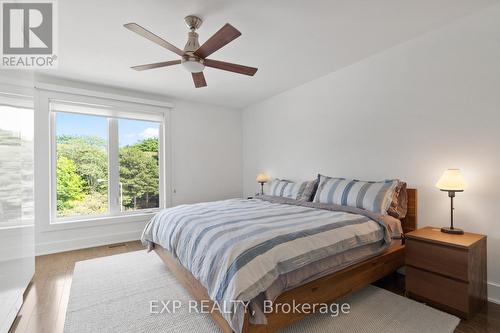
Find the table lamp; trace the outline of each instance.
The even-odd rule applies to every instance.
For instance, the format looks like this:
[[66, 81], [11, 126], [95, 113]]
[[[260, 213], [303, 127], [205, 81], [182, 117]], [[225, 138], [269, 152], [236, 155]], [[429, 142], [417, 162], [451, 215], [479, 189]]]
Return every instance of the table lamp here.
[[456, 234], [462, 234], [465, 232], [462, 230], [454, 227], [454, 198], [456, 192], [463, 192], [466, 187], [465, 179], [463, 178], [459, 169], [447, 169], [443, 174], [435, 186], [442, 191], [446, 191], [451, 200], [451, 223], [450, 227], [445, 227], [441, 228], [441, 232], [445, 233]]
[[268, 182], [268, 180], [269, 180], [267, 175], [263, 173], [259, 173], [256, 179], [259, 184], [260, 182], [261, 188], [261, 195], [265, 194], [264, 193], [264, 184]]

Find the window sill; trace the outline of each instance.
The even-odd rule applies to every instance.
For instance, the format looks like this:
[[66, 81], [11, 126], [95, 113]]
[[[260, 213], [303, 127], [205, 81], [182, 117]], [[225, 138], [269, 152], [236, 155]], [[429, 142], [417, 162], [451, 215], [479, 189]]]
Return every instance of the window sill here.
[[47, 225], [45, 225], [44, 231], [49, 231], [69, 229], [76, 229], [80, 228], [104, 226], [118, 224], [143, 222], [146, 223], [160, 210], [155, 210], [153, 211], [132, 213], [128, 214], [109, 216], [94, 216], [73, 218], [57, 219], [53, 220]]

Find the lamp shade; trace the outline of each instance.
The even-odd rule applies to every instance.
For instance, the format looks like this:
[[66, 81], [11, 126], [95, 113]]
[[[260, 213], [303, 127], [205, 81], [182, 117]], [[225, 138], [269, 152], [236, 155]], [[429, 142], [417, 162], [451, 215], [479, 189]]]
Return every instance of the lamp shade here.
[[437, 183], [436, 182], [436, 187], [444, 191], [463, 191], [467, 185], [459, 169], [447, 169], [443, 174]]
[[269, 179], [267, 175], [263, 173], [260, 173], [258, 174], [256, 179], [258, 183], [267, 183], [267, 182]]

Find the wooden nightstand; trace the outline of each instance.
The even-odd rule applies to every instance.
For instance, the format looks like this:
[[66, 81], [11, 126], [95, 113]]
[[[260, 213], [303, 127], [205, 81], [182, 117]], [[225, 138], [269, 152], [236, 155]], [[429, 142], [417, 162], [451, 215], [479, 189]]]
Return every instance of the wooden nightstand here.
[[484, 235], [469, 233], [462, 235], [447, 234], [440, 232], [440, 228], [426, 227], [406, 234], [406, 290], [409, 297], [464, 318], [468, 318], [486, 304], [487, 296], [487, 287], [486, 283], [487, 273], [486, 253], [487, 239]]

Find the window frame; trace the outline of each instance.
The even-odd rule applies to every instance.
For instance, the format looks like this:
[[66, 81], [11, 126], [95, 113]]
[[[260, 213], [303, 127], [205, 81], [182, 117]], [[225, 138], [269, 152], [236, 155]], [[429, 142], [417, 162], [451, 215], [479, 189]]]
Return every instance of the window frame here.
[[[49, 156], [47, 165], [48, 177], [46, 182], [50, 195], [45, 205], [47, 212], [43, 215], [47, 216], [41, 230], [78, 228], [86, 226], [100, 226], [108, 224], [147, 221], [158, 211], [171, 205], [171, 188], [170, 183], [171, 177], [170, 116], [171, 104], [152, 101], [150, 105], [145, 99], [139, 103], [136, 98], [131, 101], [99, 97], [56, 91], [37, 89], [36, 94], [36, 108], [39, 112], [38, 117], [43, 117], [45, 121], [36, 125], [36, 130], [41, 137], [45, 131], [48, 141], [45, 147]], [[104, 114], [103, 116], [108, 122], [108, 212], [104, 214], [89, 215], [66, 217], [57, 217], [56, 178], [56, 126], [55, 119], [56, 113], [50, 110], [51, 101], [68, 101], [93, 105], [103, 105], [122, 110], [126, 116], [122, 119], [134, 119], [129, 116], [134, 113], [139, 116], [137, 120], [147, 120], [147, 114], [154, 114], [162, 120], [151, 120], [159, 123], [160, 128], [159, 139], [159, 208], [120, 212], [119, 203], [119, 188], [112, 190], [113, 182], [119, 183], [119, 160], [117, 155], [119, 146], [118, 122], [119, 112], [114, 114], [114, 119]], [[48, 124], [47, 129], [40, 129], [44, 124]], [[44, 154], [42, 149], [39, 154]], [[112, 149], [116, 150], [113, 155]]]

